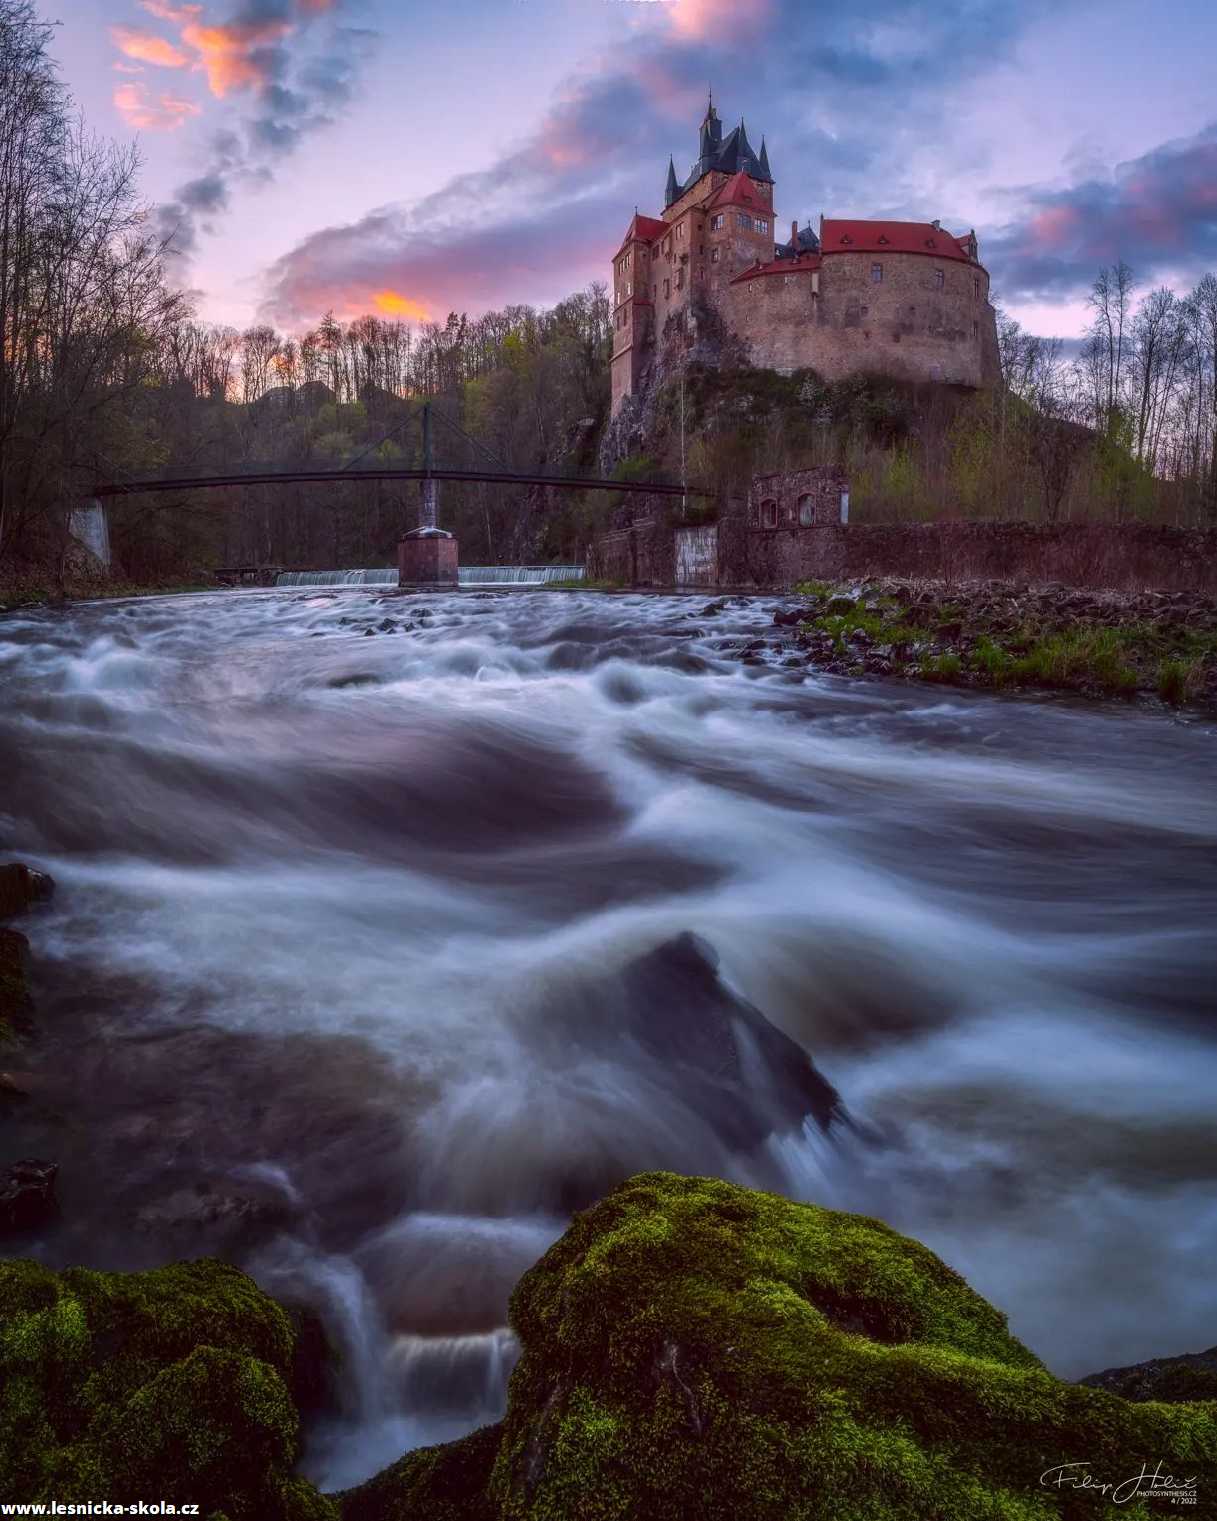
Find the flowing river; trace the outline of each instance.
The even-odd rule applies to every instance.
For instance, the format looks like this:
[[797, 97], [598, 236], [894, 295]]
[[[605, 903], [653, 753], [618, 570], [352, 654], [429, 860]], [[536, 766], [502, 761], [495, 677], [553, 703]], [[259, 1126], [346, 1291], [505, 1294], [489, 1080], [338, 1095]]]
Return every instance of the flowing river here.
[[[1215, 729], [1144, 711], [818, 676], [780, 650], [742, 664], [731, 652], [768, 629], [775, 598], [740, 599], [714, 614], [700, 597], [502, 591], [411, 597], [368, 587], [235, 592], [81, 605], [0, 620], [0, 818], [5, 854], [49, 870], [59, 883], [54, 904], [22, 924], [34, 948], [40, 1040], [24, 1057], [33, 1097], [2, 1111], [6, 1153], [59, 1160], [62, 1221], [20, 1249], [50, 1262], [133, 1267], [218, 1251], [288, 1302], [311, 1305], [342, 1354], [339, 1384], [310, 1428], [304, 1468], [326, 1488], [358, 1481], [414, 1444], [454, 1436], [500, 1414], [515, 1347], [505, 1322], [509, 1288], [578, 1209], [630, 1172], [652, 1167], [713, 1174], [880, 1217], [926, 1242], [1010, 1315], [1011, 1328], [1062, 1376], [1212, 1345], [1217, 1317], [1217, 1002]], [[764, 1019], [803, 1049], [839, 1096], [839, 1115], [801, 1118]], [[721, 1061], [696, 1027], [704, 1014], [733, 1033], [732, 1062]]]

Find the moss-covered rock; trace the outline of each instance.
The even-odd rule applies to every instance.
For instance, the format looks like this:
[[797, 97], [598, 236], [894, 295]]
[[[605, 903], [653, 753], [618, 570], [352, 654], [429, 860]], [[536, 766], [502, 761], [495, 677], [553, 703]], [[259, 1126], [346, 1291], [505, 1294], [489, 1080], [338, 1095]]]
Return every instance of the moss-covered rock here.
[[1203, 1352], [1149, 1360], [1141, 1363], [1104, 1370], [1079, 1380], [1082, 1384], [1106, 1390], [1128, 1400], [1175, 1403], [1205, 1400], [1217, 1401], [1217, 1345]]
[[482, 1427], [462, 1440], [411, 1452], [363, 1485], [340, 1496], [342, 1521], [495, 1521], [497, 1511], [488, 1497], [490, 1474], [500, 1448], [501, 1427]]
[[297, 1451], [298, 1418], [286, 1385], [292, 1366], [293, 1334], [285, 1313], [241, 1271], [215, 1261], [200, 1261], [129, 1274], [73, 1269], [57, 1274], [31, 1261], [0, 1261], [0, 1495], [21, 1500], [75, 1500], [141, 1495], [201, 1505], [204, 1516], [220, 1510], [232, 1521], [328, 1521], [336, 1514], [330, 1502], [289, 1473]]
[[[745, 1521], [999, 1521], [1095, 1516], [1108, 1503], [1090, 1490], [1040, 1483], [1056, 1464], [1084, 1462], [1096, 1483], [1119, 1483], [1160, 1458], [1166, 1470], [1213, 1485], [1217, 1405], [1138, 1404], [1055, 1379], [1007, 1330], [1005, 1319], [930, 1251], [877, 1221], [791, 1202], [717, 1181], [653, 1173], [635, 1177], [581, 1216], [518, 1285], [510, 1312], [523, 1346], [486, 1489], [476, 1488], [497, 1431], [408, 1458], [344, 1500], [344, 1521], [404, 1521], [440, 1515], [452, 1462], [470, 1496], [464, 1515], [507, 1521], [672, 1521], [672, 1517]], [[1144, 1518], [1157, 1513], [1151, 1503], [1127, 1496], [1119, 1514]]]

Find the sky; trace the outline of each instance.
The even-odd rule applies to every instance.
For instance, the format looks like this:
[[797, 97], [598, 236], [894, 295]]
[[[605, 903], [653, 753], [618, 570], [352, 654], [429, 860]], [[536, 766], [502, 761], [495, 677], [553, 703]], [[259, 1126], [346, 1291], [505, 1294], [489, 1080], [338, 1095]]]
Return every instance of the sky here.
[[995, 300], [1033, 332], [1074, 339], [1087, 325], [1086, 293], [1098, 268], [1124, 258], [1143, 290], [1165, 283], [1182, 292], [1217, 261], [1217, 4], [1204, 0], [910, 0], [86, 0], [42, 0], [65, 81], [94, 131], [140, 145], [143, 192], [174, 248], [175, 279], [194, 292], [200, 318], [243, 328], [259, 320], [302, 332], [330, 309], [340, 320], [367, 312], [425, 321], [520, 302], [547, 306], [596, 279], [604, 280], [634, 209], [659, 215], [670, 152], [682, 180], [696, 155], [708, 88], [727, 130], [743, 116], [754, 147], [765, 137], [775, 181], [776, 227], [832, 216], [938, 219], [955, 233], [976, 229]]

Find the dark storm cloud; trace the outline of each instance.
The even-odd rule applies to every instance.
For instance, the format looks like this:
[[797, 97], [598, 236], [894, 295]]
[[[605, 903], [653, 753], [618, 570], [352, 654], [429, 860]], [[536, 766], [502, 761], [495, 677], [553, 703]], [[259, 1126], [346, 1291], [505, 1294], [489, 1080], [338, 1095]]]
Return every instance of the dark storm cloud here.
[[1061, 191], [1028, 190], [1023, 215], [985, 240], [985, 258], [1005, 300], [1020, 301], [1067, 296], [1088, 288], [1099, 268], [1122, 258], [1144, 282], [1172, 275], [1192, 278], [1217, 264], [1217, 125], [1216, 121], [1194, 137], [1165, 143], [1139, 158], [1118, 166], [1109, 178], [1089, 178]]
[[[919, 133], [947, 130], [944, 84], [1006, 54], [1024, 26], [1047, 8], [1041, 0], [945, 0], [930, 13], [914, 0], [872, 0], [864, 14], [846, 4], [809, 9], [801, 0], [769, 5], [741, 2], [707, 7], [705, 27], [636, 36], [596, 68], [565, 82], [537, 130], [478, 171], [453, 178], [442, 190], [413, 205], [379, 208], [354, 223], [317, 232], [288, 252], [268, 271], [265, 315], [289, 326], [327, 309], [353, 310], [385, 291], [424, 305], [439, 318], [453, 305], [474, 310], [518, 299], [539, 299], [601, 272], [636, 203], [645, 211], [657, 211], [669, 151], [682, 178], [694, 157], [707, 80], [731, 78], [730, 98], [717, 97], [728, 130], [743, 112], [755, 148], [770, 123], [769, 148], [783, 203], [807, 216], [822, 207], [825, 182], [860, 181], [897, 153], [894, 128], [908, 130], [911, 112]], [[739, 57], [747, 55], [749, 67], [741, 78]]]

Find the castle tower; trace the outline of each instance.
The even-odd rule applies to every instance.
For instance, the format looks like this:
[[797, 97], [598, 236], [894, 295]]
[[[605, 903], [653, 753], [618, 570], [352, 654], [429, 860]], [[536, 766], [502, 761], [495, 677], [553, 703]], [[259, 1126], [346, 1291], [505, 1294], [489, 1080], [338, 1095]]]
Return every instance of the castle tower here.
[[712, 300], [717, 290], [744, 268], [774, 258], [773, 179], [764, 138], [759, 155], [751, 146], [743, 120], [727, 134], [710, 96], [698, 130], [698, 155], [683, 182], [678, 178], [674, 159], [670, 157], [660, 219], [636, 213], [614, 258], [613, 281], [612, 411], [615, 415], [625, 397], [632, 394], [656, 344], [681, 338], [694, 342], [695, 300], [699, 293]]

